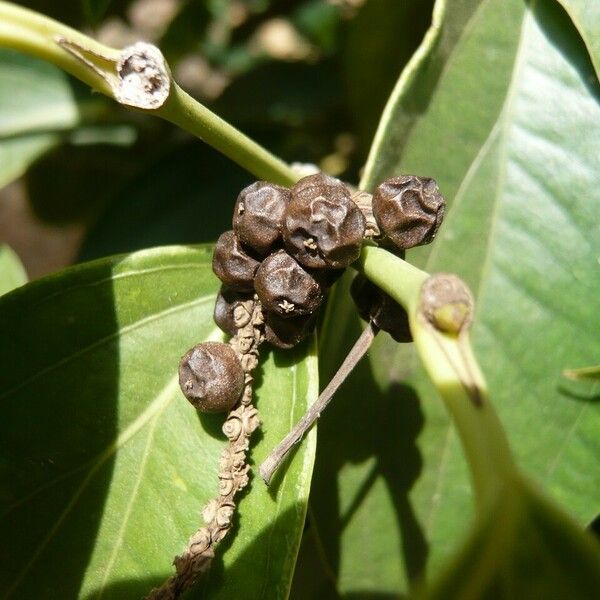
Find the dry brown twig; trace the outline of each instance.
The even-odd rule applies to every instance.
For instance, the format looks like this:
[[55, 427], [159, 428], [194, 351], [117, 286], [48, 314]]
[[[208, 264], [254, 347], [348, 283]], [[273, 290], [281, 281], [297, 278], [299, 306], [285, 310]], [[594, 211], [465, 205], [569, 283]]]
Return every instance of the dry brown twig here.
[[174, 600], [191, 587], [201, 574], [207, 571], [214, 556], [214, 548], [230, 531], [235, 510], [235, 497], [238, 492], [245, 488], [249, 480], [248, 476], [249, 466], [246, 460], [250, 437], [260, 424], [257, 410], [252, 403], [253, 370], [258, 366], [259, 347], [264, 338], [263, 329], [263, 317], [260, 303], [256, 298], [237, 304], [234, 313], [234, 322], [238, 333], [229, 341], [241, 362], [244, 373], [244, 388], [239, 402], [229, 413], [222, 429], [229, 442], [221, 458], [219, 469], [219, 495], [208, 503], [202, 513], [205, 524], [192, 535], [183, 553], [175, 557], [173, 563], [177, 572], [147, 596], [147, 600]]
[[317, 399], [290, 432], [268, 456], [259, 467], [260, 476], [268, 486], [273, 475], [296, 444], [300, 443], [305, 435], [327, 407], [336, 392], [368, 350], [380, 329], [370, 321], [344, 360], [342, 364], [329, 383]]

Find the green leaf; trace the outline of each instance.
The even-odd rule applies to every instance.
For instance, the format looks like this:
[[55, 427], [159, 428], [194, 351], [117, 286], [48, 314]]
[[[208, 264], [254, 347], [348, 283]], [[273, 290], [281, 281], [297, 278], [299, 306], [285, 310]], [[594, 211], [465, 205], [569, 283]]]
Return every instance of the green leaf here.
[[0, 188], [23, 175], [29, 165], [51, 148], [55, 147], [59, 142], [59, 137], [54, 134], [36, 134], [32, 135], [27, 135], [14, 139], [0, 139]]
[[596, 75], [600, 78], [600, 3], [587, 0], [559, 0], [573, 21], [580, 33], [588, 49], [592, 61], [595, 67]]
[[64, 73], [55, 67], [41, 61], [10, 50], [0, 49], [0, 187], [21, 176], [30, 164], [46, 151], [59, 143], [61, 135], [72, 130], [84, 121], [96, 119], [106, 107], [105, 101], [99, 97], [94, 97], [80, 85], [75, 83]]
[[478, 520], [466, 543], [444, 572], [423, 596], [429, 600], [451, 598], [492, 598], [497, 599], [530, 598], [561, 599], [565, 598], [586, 600], [595, 596], [600, 585], [600, 545], [589, 533], [581, 531], [535, 488], [529, 482], [517, 477], [499, 496], [494, 507]]
[[[319, 441], [310, 502], [312, 522], [325, 567], [340, 596], [358, 597], [367, 592], [394, 597], [408, 589], [408, 579], [421, 573], [427, 557], [428, 546], [409, 495], [418, 478], [433, 475], [426, 473], [417, 441], [423, 433], [424, 411], [414, 391], [400, 380], [408, 365], [396, 362], [396, 344], [384, 333], [379, 333], [366, 358], [357, 365], [319, 421]], [[320, 379], [325, 386], [360, 333], [360, 325], [354, 305], [348, 301], [351, 276], [349, 272], [338, 282], [329, 301], [320, 339]], [[323, 600], [332, 597], [325, 592]]]
[[[596, 313], [600, 218], [595, 208], [600, 200], [600, 92], [586, 48], [566, 14], [553, 2], [542, 0], [528, 4], [515, 0], [484, 0], [461, 27], [462, 35], [432, 88], [405, 86], [382, 122], [385, 128], [375, 143], [375, 159], [365, 180], [370, 185], [399, 172], [435, 176], [452, 207], [432, 249], [409, 251], [408, 259], [429, 271], [454, 271], [469, 282], [479, 302], [473, 340], [496, 406], [520, 465], [537, 480], [582, 524], [592, 520], [600, 504], [600, 474], [591, 468], [600, 452], [600, 408], [591, 395], [577, 397], [566, 389], [560, 375], [565, 365], [594, 364], [600, 352]], [[341, 591], [348, 593], [369, 589], [386, 593], [406, 591], [408, 580], [425, 568], [433, 576], [451, 555], [469, 523], [472, 503], [468, 475], [459, 442], [444, 408], [410, 348], [398, 347], [383, 336], [374, 346], [362, 377], [371, 377], [374, 394], [353, 378], [320, 428], [323, 441], [334, 417], [353, 424], [346, 441], [354, 451], [348, 458], [320, 444], [315, 477], [313, 510], [330, 568], [336, 574]], [[326, 382], [330, 363], [339, 363], [346, 341], [338, 332], [353, 331], [340, 300], [330, 310], [336, 317], [323, 351]], [[375, 543], [365, 546], [365, 531], [386, 531], [385, 552]], [[411, 76], [418, 82], [431, 67], [426, 59]], [[392, 427], [381, 416], [394, 409], [400, 412]], [[408, 111], [413, 102], [425, 108], [416, 116]], [[325, 488], [338, 499], [322, 504]], [[372, 561], [360, 560], [365, 553], [374, 556]]]
[[[390, 174], [399, 174], [399, 164], [403, 151], [409, 144], [412, 130], [428, 116], [431, 98], [451, 59], [455, 59], [453, 52], [459, 40], [476, 15], [483, 0], [459, 0], [451, 3], [447, 0], [437, 0], [434, 6], [431, 25], [422, 42], [401, 74], [383, 112], [361, 181], [360, 189], [372, 189]], [[504, 31], [510, 31], [511, 18], [496, 33], [501, 36]], [[454, 111], [448, 106], [446, 117], [452, 119]], [[445, 135], [448, 124], [444, 123], [439, 135]], [[502, 56], [492, 57], [501, 60]], [[494, 97], [491, 93], [488, 101]], [[485, 104], [479, 110], [485, 110]]]
[[[223, 415], [198, 415], [184, 399], [177, 384], [177, 363], [187, 348], [218, 333], [211, 319], [217, 282], [211, 271], [211, 248], [170, 247], [85, 264], [27, 285], [0, 299], [1, 361], [0, 387], [3, 404], [0, 496], [3, 509], [0, 526], [3, 543], [0, 594], [21, 598], [47, 597], [120, 598], [141, 597], [170, 574], [173, 555], [182, 551], [189, 536], [201, 523], [200, 510], [217, 492], [218, 461], [225, 442], [220, 429]], [[286, 598], [303, 526], [315, 444], [314, 433], [299, 449], [284, 476], [269, 490], [256, 478], [242, 498], [234, 532], [223, 543], [203, 588], [210, 598], [230, 598], [232, 586], [258, 597], [266, 584], [274, 598]], [[316, 394], [316, 362], [312, 348], [284, 354], [266, 353], [258, 376], [257, 405], [263, 422], [262, 433], [254, 436], [250, 458], [258, 464], [305, 410]]]
[[18, 257], [9, 246], [0, 244], [0, 296], [20, 286], [27, 282], [27, 276], [25, 270]]
[[348, 21], [341, 51], [346, 98], [362, 150], [366, 154], [370, 145], [382, 111], [399, 73], [420, 43], [429, 24], [433, 2], [429, 0], [406, 0], [400, 3], [395, 0], [379, 0], [364, 3], [356, 16]]
[[324, 54], [332, 54], [337, 49], [340, 24], [340, 19], [339, 8], [328, 3], [324, 3], [319, 0], [311, 0], [301, 3], [291, 16], [291, 21], [299, 31], [303, 35], [313, 44], [317, 46]]

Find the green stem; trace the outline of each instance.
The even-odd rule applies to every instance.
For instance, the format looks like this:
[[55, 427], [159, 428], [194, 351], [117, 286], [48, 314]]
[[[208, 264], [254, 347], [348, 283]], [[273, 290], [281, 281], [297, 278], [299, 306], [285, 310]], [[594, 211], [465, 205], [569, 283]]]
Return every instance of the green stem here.
[[161, 108], [157, 109], [156, 114], [185, 130], [197, 136], [260, 179], [286, 186], [292, 186], [299, 178], [298, 174], [292, 170], [289, 166], [194, 99], [177, 85], [173, 85], [170, 96], [167, 101]]
[[[415, 346], [426, 369], [452, 416], [460, 436], [470, 468], [478, 506], [482, 510], [496, 499], [499, 493], [515, 476], [515, 467], [505, 434], [488, 396], [486, 385], [473, 353], [466, 333], [455, 335], [440, 332], [422, 318], [419, 307], [421, 287], [430, 275], [382, 249], [367, 245], [355, 266], [370, 280], [404, 306], [408, 313]], [[467, 376], [477, 389], [477, 403], [465, 383]]]
[[56, 37], [62, 37], [88, 49], [93, 53], [104, 56], [115, 62], [119, 59], [119, 51], [99, 43], [79, 32], [59, 22], [25, 8], [20, 7], [8, 2], [0, 1], [0, 46], [7, 47], [39, 58], [56, 65], [99, 92], [112, 97], [112, 91], [106, 80], [56, 43]]
[[[115, 99], [111, 87], [101, 73], [113, 78], [116, 73], [116, 64], [120, 55], [120, 51], [101, 44], [69, 27], [33, 11], [0, 0], [0, 45], [32, 55], [54, 64], [90, 86], [95, 90]], [[173, 83], [168, 100], [160, 108], [150, 111], [199, 137], [257, 177], [284, 185], [292, 185], [299, 177], [289, 166], [202, 105]], [[85, 49], [87, 58], [93, 63], [98, 72], [59, 45], [56, 38], [64, 38], [72, 45]]]

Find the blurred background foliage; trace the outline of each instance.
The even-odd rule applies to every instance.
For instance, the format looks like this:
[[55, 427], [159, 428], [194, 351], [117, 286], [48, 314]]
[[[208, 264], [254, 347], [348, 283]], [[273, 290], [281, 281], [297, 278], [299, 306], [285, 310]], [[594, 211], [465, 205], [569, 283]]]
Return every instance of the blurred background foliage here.
[[[418, 45], [431, 21], [432, 0], [68, 0], [28, 0], [18, 3], [51, 16], [118, 48], [143, 38], [161, 46], [179, 83], [199, 100], [287, 161], [311, 164], [356, 184], [383, 107], [400, 71]], [[37, 277], [75, 262], [155, 245], [211, 241], [228, 226], [231, 207], [240, 188], [251, 180], [249, 175], [198, 140], [155, 118], [129, 112], [93, 94], [54, 68], [4, 50], [0, 56], [4, 76], [0, 80], [0, 156], [21, 159], [0, 180], [0, 238], [18, 253], [31, 277]], [[62, 85], [62, 105], [73, 103], [76, 117], [60, 121], [55, 115], [35, 125], [39, 99], [52, 93]], [[28, 125], [21, 129], [13, 124], [5, 102], [14, 101], [15, 76], [31, 82], [31, 70], [40, 70], [39, 89], [22, 87], [15, 113], [23, 115], [23, 104], [33, 107]], [[26, 148], [22, 154], [11, 152], [14, 143]]]

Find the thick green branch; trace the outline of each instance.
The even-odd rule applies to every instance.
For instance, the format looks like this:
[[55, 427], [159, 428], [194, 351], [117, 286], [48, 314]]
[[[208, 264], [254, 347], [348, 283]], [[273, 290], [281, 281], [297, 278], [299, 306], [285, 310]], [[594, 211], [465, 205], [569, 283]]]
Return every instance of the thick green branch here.
[[443, 332], [435, 327], [424, 318], [421, 303], [421, 290], [429, 275], [382, 249], [366, 246], [355, 266], [370, 280], [404, 306], [409, 315], [410, 325], [416, 348], [426, 369], [452, 416], [464, 447], [473, 480], [479, 508], [486, 507], [515, 476], [515, 467], [505, 434], [489, 400], [485, 382], [472, 351], [466, 331], [459, 335]]
[[57, 42], [57, 38], [64, 38], [82, 47], [86, 47], [94, 54], [104, 56], [115, 64], [119, 57], [119, 51], [99, 43], [79, 32], [61, 23], [32, 11], [0, 0], [0, 46], [10, 48], [39, 58], [54, 64], [90, 86], [97, 91], [112, 97], [112, 91], [106, 80], [100, 76], [73, 55], [65, 51]]
[[[119, 101], [113, 82], [118, 81], [117, 67], [123, 52], [104, 45], [50, 18], [7, 2], [0, 1], [0, 45], [32, 55], [52, 63], [84, 82], [97, 91]], [[299, 177], [289, 166], [192, 98], [173, 82], [168, 74], [170, 88], [166, 101], [159, 106], [148, 111], [169, 121], [197, 136], [259, 178], [285, 185], [292, 185]]]

